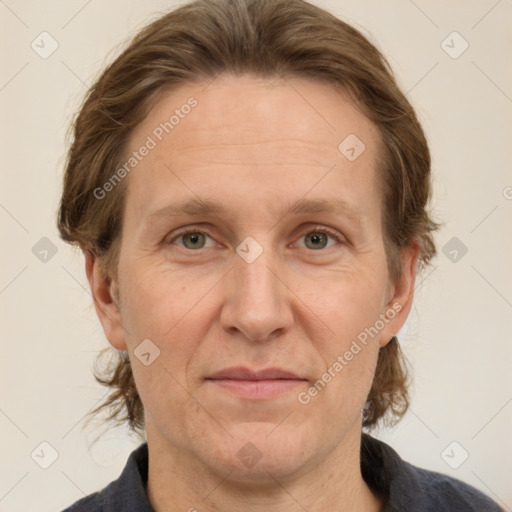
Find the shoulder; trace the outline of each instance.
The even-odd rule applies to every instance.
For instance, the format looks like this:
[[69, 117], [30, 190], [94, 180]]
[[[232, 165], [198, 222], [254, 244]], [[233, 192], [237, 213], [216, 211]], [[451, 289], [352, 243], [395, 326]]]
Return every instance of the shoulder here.
[[447, 475], [417, 467], [401, 459], [395, 450], [383, 442], [364, 434], [361, 447], [361, 468], [363, 476], [370, 487], [385, 497], [385, 512], [396, 512], [406, 510], [412, 510], [419, 512], [497, 512], [504, 511], [496, 503], [483, 493], [475, 488], [457, 479]]
[[83, 498], [73, 504], [61, 512], [103, 512], [104, 508], [103, 503], [103, 496], [102, 498], [103, 491], [89, 495]]
[[415, 495], [411, 496], [411, 500], [419, 502], [417, 504], [424, 507], [420, 510], [442, 512], [460, 511], [469, 512], [499, 512], [503, 510], [496, 502], [474, 487], [453, 477], [436, 472], [419, 468], [404, 461], [404, 472], [409, 474], [411, 479], [415, 481]]
[[148, 500], [146, 492], [148, 461], [148, 454], [147, 443], [144, 443], [132, 452], [129, 457], [120, 477], [106, 486], [103, 490], [87, 496], [81, 499], [62, 512], [115, 512], [119, 510], [129, 512], [153, 512]]

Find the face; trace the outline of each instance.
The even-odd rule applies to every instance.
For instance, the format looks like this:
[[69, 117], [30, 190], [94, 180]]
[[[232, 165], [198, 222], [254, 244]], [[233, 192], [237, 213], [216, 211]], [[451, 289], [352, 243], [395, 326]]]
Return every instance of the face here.
[[[308, 471], [342, 446], [345, 439], [361, 430], [361, 415], [373, 378], [378, 352], [401, 327], [409, 310], [414, 278], [414, 253], [403, 252], [403, 277], [393, 284], [389, 279], [382, 230], [382, 195], [378, 181], [379, 141], [377, 130], [343, 93], [329, 85], [299, 79], [275, 80], [223, 75], [210, 84], [191, 84], [163, 95], [132, 135], [126, 158], [136, 151], [147, 153], [129, 174], [117, 282], [102, 295], [96, 262], [88, 261], [88, 274], [97, 299], [98, 312], [108, 339], [117, 349], [128, 349], [138, 390], [144, 405], [148, 440], [183, 454], [184, 460], [242, 480], [262, 478], [269, 472], [277, 478]], [[121, 293], [118, 304], [105, 298], [114, 288]], [[162, 126], [178, 108], [172, 128]]]

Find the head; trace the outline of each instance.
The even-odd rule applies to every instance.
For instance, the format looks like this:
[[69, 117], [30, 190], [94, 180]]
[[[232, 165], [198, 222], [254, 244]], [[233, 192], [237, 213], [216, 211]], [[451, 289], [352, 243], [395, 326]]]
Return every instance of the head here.
[[[248, 442], [291, 466], [324, 456], [350, 431], [401, 418], [407, 407], [407, 375], [396, 337], [411, 308], [415, 275], [436, 254], [431, 232], [437, 227], [429, 217], [430, 159], [427, 141], [411, 105], [399, 89], [384, 56], [355, 29], [326, 12], [301, 0], [197, 1], [169, 13], [145, 28], [105, 71], [90, 90], [74, 124], [74, 139], [67, 160], [58, 226], [63, 239], [82, 248], [98, 314], [114, 353], [109, 366], [98, 379], [113, 389], [106, 406], [113, 421], [129, 421], [134, 429], [150, 428], [176, 446], [195, 446], [199, 457], [213, 464], [233, 465], [237, 451]], [[293, 372], [299, 379], [274, 397], [248, 401], [210, 378], [217, 372], [233, 366], [260, 368], [278, 367]]]

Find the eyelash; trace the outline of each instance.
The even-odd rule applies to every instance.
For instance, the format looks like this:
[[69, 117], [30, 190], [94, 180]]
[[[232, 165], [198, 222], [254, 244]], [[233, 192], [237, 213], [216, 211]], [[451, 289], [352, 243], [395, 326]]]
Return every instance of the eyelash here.
[[[310, 233], [321, 233], [325, 234], [329, 236], [335, 240], [340, 244], [346, 243], [345, 239], [335, 231], [325, 227], [318, 226], [311, 228], [309, 228], [301, 233], [300, 238]], [[170, 245], [181, 237], [191, 233], [196, 233], [203, 234], [213, 239], [206, 230], [191, 227], [187, 228], [175, 235], [172, 239], [167, 242], [167, 245]], [[180, 247], [190, 252], [197, 252], [201, 249], [192, 250], [185, 247]], [[322, 251], [322, 249], [314, 250], [315, 249], [310, 249], [311, 252]], [[328, 247], [324, 249], [324, 251], [333, 247]]]

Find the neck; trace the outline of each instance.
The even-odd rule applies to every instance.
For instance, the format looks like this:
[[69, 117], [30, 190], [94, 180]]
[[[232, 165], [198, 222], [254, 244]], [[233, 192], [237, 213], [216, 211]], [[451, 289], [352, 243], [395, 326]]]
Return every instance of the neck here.
[[261, 512], [271, 510], [278, 512], [301, 511], [316, 512], [331, 510], [342, 512], [364, 510], [370, 512], [379, 512], [381, 504], [380, 499], [374, 495], [361, 476], [360, 465], [360, 453], [361, 433], [360, 428], [347, 434], [339, 446], [320, 462], [298, 470], [296, 475], [274, 478], [269, 470], [267, 480], [250, 483], [231, 478], [229, 470], [223, 473], [202, 463], [188, 451], [171, 444], [155, 429], [147, 425], [149, 459], [147, 493], [155, 512], [168, 512], [179, 510], [194, 512], [234, 511]]

